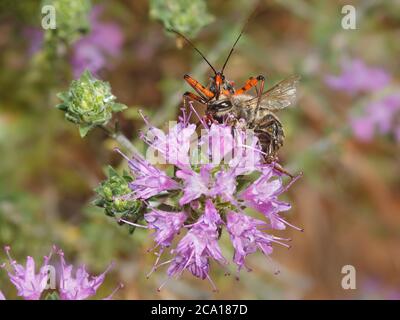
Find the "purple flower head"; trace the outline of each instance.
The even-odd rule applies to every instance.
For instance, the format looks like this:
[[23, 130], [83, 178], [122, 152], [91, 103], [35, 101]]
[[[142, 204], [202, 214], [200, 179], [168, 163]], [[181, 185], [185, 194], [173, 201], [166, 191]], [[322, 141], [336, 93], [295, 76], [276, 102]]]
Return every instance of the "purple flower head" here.
[[[178, 123], [171, 127], [167, 134], [151, 125], [147, 119], [143, 117], [150, 131], [142, 136], [143, 140], [154, 150], [158, 151], [163, 157], [162, 165], [170, 170], [168, 175], [151, 163], [137, 156], [132, 159], [127, 159], [134, 177], [130, 186], [134, 194], [146, 204], [148, 212], [144, 216], [147, 226], [123, 220], [125, 223], [154, 230], [155, 247], [160, 247], [155, 263], [150, 274], [162, 266], [169, 264], [167, 281], [172, 277], [178, 277], [186, 270], [201, 279], [208, 279], [215, 288], [209, 274], [211, 261], [216, 261], [223, 266], [227, 263], [218, 244], [222, 229], [226, 226], [229, 212], [229, 231], [235, 250], [234, 262], [240, 269], [244, 264], [245, 257], [259, 249], [267, 255], [272, 252], [272, 244], [280, 239], [266, 233], [262, 229], [284, 229], [286, 225], [292, 226], [281, 217], [280, 213], [291, 209], [291, 205], [278, 199], [299, 176], [293, 178], [289, 184], [284, 185], [283, 178], [284, 170], [278, 165], [265, 163], [261, 146], [253, 132], [246, 131], [238, 127], [233, 128], [226, 125], [214, 123], [209, 127], [192, 107], [192, 112], [198, 116], [202, 128], [200, 137], [194, 137], [197, 131], [195, 126], [188, 123], [189, 116], [184, 112]], [[173, 245], [173, 239], [181, 230], [188, 230], [171, 251], [172, 259], [158, 263], [165, 248]], [[244, 211], [247, 206], [262, 213], [269, 220], [265, 222], [248, 217]], [[155, 197], [162, 191], [164, 197]], [[196, 149], [192, 149], [197, 141]], [[166, 180], [160, 181], [160, 176]], [[155, 183], [150, 184], [147, 179]]]
[[100, 22], [99, 17], [103, 11], [103, 7], [99, 6], [94, 6], [90, 15], [91, 29], [89, 34], [83, 37], [74, 44], [74, 50], [72, 59], [72, 63], [75, 77], [77, 77], [87, 68], [91, 73], [96, 74], [102, 69], [106, 67], [109, 57], [116, 57], [121, 51], [123, 43], [123, 35], [121, 30], [116, 24]]
[[267, 228], [268, 226], [265, 222], [251, 217], [249, 216], [234, 212], [229, 212], [227, 215], [227, 230], [230, 236], [234, 249], [234, 254], [233, 261], [238, 267], [238, 272], [244, 265], [249, 272], [251, 269], [245, 265], [245, 260], [246, 256], [257, 251], [257, 248], [261, 250], [267, 256], [273, 252], [272, 243], [274, 242], [290, 247], [286, 244], [278, 240], [289, 240], [287, 239], [278, 238], [265, 233], [258, 229], [260, 227]]
[[159, 245], [163, 247], [169, 247], [175, 235], [179, 233], [184, 223], [187, 218], [185, 212], [168, 212], [154, 209], [150, 212], [144, 215], [144, 217], [148, 225], [148, 228], [155, 230], [154, 236], [155, 242]]
[[384, 70], [380, 68], [367, 66], [362, 60], [358, 59], [348, 60], [342, 62], [342, 73], [337, 76], [330, 75], [326, 76], [325, 81], [328, 86], [336, 90], [343, 90], [350, 94], [355, 94], [364, 91], [373, 91], [378, 90], [386, 86], [390, 80], [390, 75]]
[[171, 178], [164, 172], [158, 169], [142, 158], [134, 154], [132, 159], [130, 159], [120, 151], [121, 150], [116, 149], [128, 162], [130, 168], [136, 179], [128, 185], [133, 191], [132, 197], [136, 199], [147, 199], [164, 191], [169, 190], [178, 189], [178, 183]]
[[[68, 265], [65, 260], [63, 251], [58, 250], [58, 254], [60, 258], [61, 265], [59, 285], [59, 289], [60, 299], [65, 300], [81, 300], [86, 299], [96, 294], [97, 289], [101, 286], [104, 280], [106, 274], [112, 266], [112, 264], [101, 274], [98, 276], [90, 276], [87, 272], [84, 265], [77, 268], [75, 272], [73, 272], [73, 265]], [[110, 296], [105, 299], [109, 299], [112, 297]]]
[[6, 245], [5, 249], [11, 265], [14, 270], [7, 273], [11, 281], [17, 289], [18, 293], [17, 294], [27, 300], [39, 300], [43, 291], [47, 288], [48, 278], [48, 263], [51, 257], [51, 253], [48, 257], [44, 257], [44, 262], [40, 270], [36, 275], [35, 266], [35, 262], [33, 258], [28, 255], [26, 265], [25, 267], [19, 264], [11, 258], [10, 252], [10, 247]]
[[0, 300], [6, 300], [5, 296], [4, 295], [1, 291], [0, 289]]

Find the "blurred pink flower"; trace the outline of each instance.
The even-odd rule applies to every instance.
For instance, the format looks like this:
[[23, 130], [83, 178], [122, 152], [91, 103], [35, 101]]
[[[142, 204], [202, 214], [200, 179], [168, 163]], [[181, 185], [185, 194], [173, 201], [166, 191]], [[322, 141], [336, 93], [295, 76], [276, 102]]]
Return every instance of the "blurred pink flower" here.
[[0, 300], [6, 300], [5, 296], [4, 295], [1, 291], [0, 289]]
[[44, 37], [43, 29], [32, 27], [26, 27], [23, 31], [23, 36], [27, 39], [29, 44], [28, 51], [28, 56], [32, 56], [41, 49], [42, 45], [43, 45]]
[[379, 100], [371, 103], [365, 107], [364, 114], [359, 117], [355, 117], [351, 119], [351, 125], [354, 135], [359, 139], [366, 142], [371, 141], [376, 130], [380, 134], [393, 134], [396, 140], [400, 141], [399, 137], [400, 123], [400, 94], [395, 93], [387, 95]]
[[328, 75], [325, 77], [325, 81], [330, 88], [337, 90], [342, 90], [350, 94], [355, 94], [359, 92], [378, 90], [386, 86], [389, 82], [391, 77], [386, 71], [381, 68], [367, 66], [361, 59], [355, 59], [353, 60], [346, 60], [342, 62], [342, 73], [336, 76], [332, 75]]
[[90, 33], [78, 40], [74, 45], [74, 49], [71, 63], [73, 67], [74, 75], [77, 78], [84, 70], [88, 69], [91, 73], [96, 74], [102, 69], [108, 67], [108, 61], [110, 57], [116, 57], [121, 51], [123, 43], [123, 34], [119, 26], [114, 23], [105, 23], [100, 21], [100, 16], [104, 9], [102, 6], [98, 5], [93, 7], [89, 17], [91, 25]]

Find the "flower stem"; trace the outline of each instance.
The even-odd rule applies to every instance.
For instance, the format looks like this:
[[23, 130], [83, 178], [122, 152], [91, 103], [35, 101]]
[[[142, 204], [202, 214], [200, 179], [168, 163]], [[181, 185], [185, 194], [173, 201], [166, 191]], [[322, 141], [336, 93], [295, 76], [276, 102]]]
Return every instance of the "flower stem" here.
[[117, 131], [114, 129], [112, 129], [105, 125], [101, 125], [100, 128], [107, 132], [107, 134], [121, 145], [124, 149], [132, 154], [140, 155], [139, 151], [124, 134], [119, 131]]

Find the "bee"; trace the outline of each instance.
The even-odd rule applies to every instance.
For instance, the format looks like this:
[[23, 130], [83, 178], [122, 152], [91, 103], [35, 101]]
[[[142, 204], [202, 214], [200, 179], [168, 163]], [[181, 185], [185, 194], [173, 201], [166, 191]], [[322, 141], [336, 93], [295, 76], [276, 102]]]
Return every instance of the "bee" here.
[[228, 123], [235, 127], [239, 126], [254, 130], [255, 134], [258, 138], [267, 162], [273, 162], [276, 158], [278, 149], [282, 146], [285, 136], [282, 124], [274, 112], [285, 108], [293, 104], [296, 98], [296, 86], [299, 80], [299, 76], [291, 76], [277, 84], [268, 90], [255, 96], [247, 94], [233, 94], [228, 96], [222, 95], [219, 100], [215, 100], [208, 103], [206, 112], [211, 118], [220, 123]]

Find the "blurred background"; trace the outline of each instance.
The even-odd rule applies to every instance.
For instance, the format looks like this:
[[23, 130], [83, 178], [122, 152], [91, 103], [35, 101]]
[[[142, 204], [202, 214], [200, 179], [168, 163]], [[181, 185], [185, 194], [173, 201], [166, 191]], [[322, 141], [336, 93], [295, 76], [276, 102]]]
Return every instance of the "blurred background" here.
[[[400, 0], [371, 1], [262, 0], [258, 1], [148, 0], [95, 1], [71, 0], [24, 0], [16, 1], [0, 0], [0, 246], [11, 245], [13, 257], [21, 263], [28, 254], [40, 260], [54, 244], [63, 248], [69, 261], [86, 264], [91, 273], [101, 273], [112, 260], [117, 263], [96, 296], [105, 297], [120, 281], [126, 285], [115, 297], [123, 299], [364, 299], [399, 299], [400, 295], [400, 101], [399, 93], [400, 43]], [[87, 68], [99, 78], [110, 82], [113, 92], [129, 109], [117, 115], [122, 131], [141, 149], [138, 132], [144, 125], [137, 112], [141, 108], [156, 125], [162, 126], [177, 116], [182, 94], [190, 89], [182, 80], [186, 72], [206, 84], [210, 71], [206, 63], [187, 45], [164, 30], [173, 27], [189, 36], [216, 67], [220, 67], [245, 21], [256, 10], [225, 71], [226, 77], [241, 86], [249, 76], [266, 75], [267, 87], [292, 74], [302, 75], [296, 107], [278, 113], [286, 131], [286, 142], [280, 153], [281, 163], [292, 172], [304, 171], [304, 176], [293, 185], [287, 196], [293, 207], [287, 215], [287, 221], [305, 229], [303, 233], [292, 229], [285, 230], [282, 235], [294, 239], [290, 251], [278, 246], [271, 257], [282, 272], [274, 276], [273, 265], [259, 252], [248, 257], [252, 272], [242, 272], [240, 281], [227, 277], [216, 266], [211, 274], [220, 292], [213, 293], [209, 284], [186, 274], [178, 281], [171, 281], [160, 293], [155, 290], [165, 277], [165, 269], [160, 269], [147, 280], [145, 276], [153, 264], [154, 256], [145, 252], [153, 243], [146, 230], [138, 230], [131, 236], [126, 227], [119, 226], [91, 203], [94, 197], [93, 189], [105, 178], [105, 169], [108, 164], [121, 168], [125, 165], [112, 149], [117, 144], [98, 128], [81, 140], [76, 126], [64, 119], [64, 114], [53, 107], [59, 103], [55, 93], [67, 90], [71, 81]], [[57, 14], [57, 32], [48, 32], [41, 28], [43, 4], [55, 4], [61, 9]], [[341, 285], [343, 265], [353, 265], [357, 273], [356, 290], [344, 290]], [[343, 29], [343, 5], [353, 5], [356, 10], [356, 29]], [[0, 288], [9, 299], [17, 295], [4, 271], [0, 269]], [[227, 240], [224, 244], [227, 258], [233, 253]], [[0, 262], [6, 261], [6, 253], [0, 252]]]

